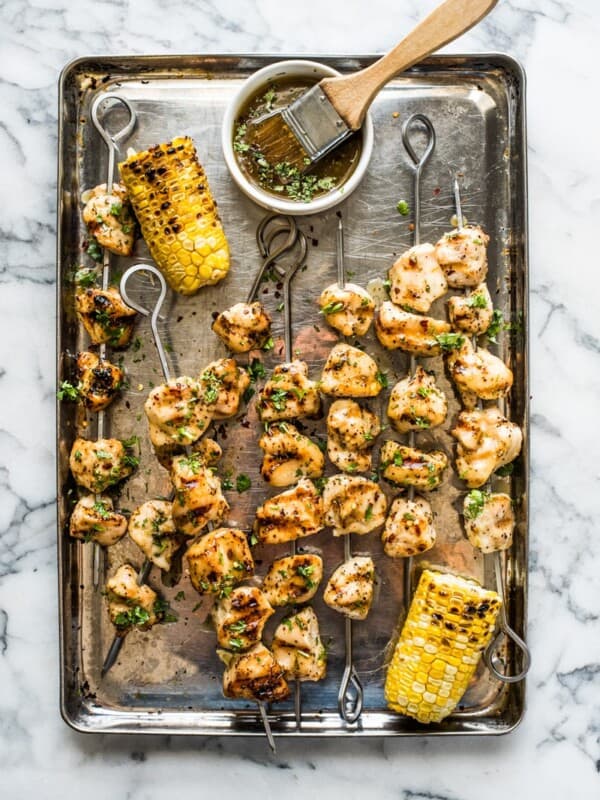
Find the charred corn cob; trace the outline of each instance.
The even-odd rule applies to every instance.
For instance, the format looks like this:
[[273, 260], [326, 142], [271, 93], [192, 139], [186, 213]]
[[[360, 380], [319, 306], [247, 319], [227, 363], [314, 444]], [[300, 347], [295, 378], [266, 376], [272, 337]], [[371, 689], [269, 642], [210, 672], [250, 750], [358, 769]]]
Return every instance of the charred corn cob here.
[[483, 651], [492, 637], [501, 603], [497, 593], [483, 588], [475, 582], [455, 575], [424, 570], [422, 574], [386, 676], [385, 697], [390, 708], [424, 723], [439, 722], [452, 713], [463, 696], [474, 674]]
[[193, 141], [188, 137], [177, 137], [171, 142], [159, 145], [133, 155], [119, 165], [120, 174], [153, 259], [164, 274], [173, 290], [186, 295], [193, 294], [203, 286], [217, 283], [225, 277], [229, 268], [229, 252], [228, 245], [204, 171], [198, 160]]

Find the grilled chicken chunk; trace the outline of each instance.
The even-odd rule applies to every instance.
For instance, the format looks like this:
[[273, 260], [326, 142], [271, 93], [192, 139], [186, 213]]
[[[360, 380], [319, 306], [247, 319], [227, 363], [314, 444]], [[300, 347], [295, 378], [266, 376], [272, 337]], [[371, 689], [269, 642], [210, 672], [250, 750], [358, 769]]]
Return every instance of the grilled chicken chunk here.
[[124, 303], [117, 289], [112, 287], [105, 290], [94, 288], [88, 288], [76, 294], [75, 299], [76, 311], [93, 344], [101, 344], [106, 343], [115, 348], [121, 348], [128, 345], [132, 335], [135, 319], [137, 312]]
[[212, 419], [213, 406], [206, 403], [204, 387], [199, 382], [188, 376], [180, 376], [157, 386], [151, 390], [144, 405], [144, 410], [148, 419], [151, 443], [158, 448], [175, 444], [183, 446], [193, 444], [205, 433]]
[[375, 570], [373, 560], [366, 556], [354, 556], [336, 569], [329, 580], [324, 592], [323, 600], [329, 607], [353, 619], [360, 620], [366, 619], [372, 603], [374, 591]]
[[392, 558], [413, 556], [431, 549], [436, 542], [436, 532], [433, 525], [433, 513], [430, 505], [424, 498], [417, 495], [413, 500], [401, 497], [394, 498], [382, 535], [385, 554]]
[[193, 453], [189, 456], [178, 456], [173, 459], [171, 469], [171, 478], [175, 492], [172, 515], [176, 528], [187, 536], [197, 536], [211, 521], [220, 522], [229, 511], [229, 506], [222, 494], [221, 480], [205, 464], [199, 453]]
[[289, 687], [283, 676], [285, 671], [275, 660], [272, 652], [260, 642], [247, 652], [235, 655], [226, 651], [216, 651], [225, 664], [226, 668], [223, 677], [223, 692], [227, 698], [254, 700], [260, 702], [275, 702], [285, 700], [289, 695]]
[[113, 183], [111, 191], [107, 191], [107, 184], [102, 184], [83, 193], [82, 200], [85, 204], [82, 215], [90, 233], [101, 247], [104, 247], [114, 254], [124, 256], [131, 256], [135, 242], [136, 226], [136, 221], [128, 199], [125, 186], [119, 183]]
[[115, 511], [112, 499], [108, 496], [97, 497], [89, 495], [79, 499], [72, 512], [69, 524], [69, 533], [72, 537], [86, 541], [92, 541], [104, 546], [111, 546], [123, 537], [127, 529], [127, 520], [125, 516]]
[[448, 313], [453, 328], [472, 335], [479, 335], [484, 333], [489, 327], [493, 317], [493, 306], [491, 297], [486, 283], [481, 283], [476, 286], [465, 296], [453, 296], [448, 301]]
[[101, 359], [97, 354], [87, 351], [79, 353], [77, 357], [77, 365], [78, 381], [77, 390], [85, 406], [92, 411], [97, 412], [106, 408], [112, 401], [122, 385], [124, 374], [122, 370], [107, 360]]
[[186, 552], [190, 577], [193, 586], [201, 595], [212, 594], [224, 597], [230, 594], [232, 587], [254, 575], [254, 562], [246, 534], [242, 531], [231, 528], [219, 528], [209, 532], [190, 546]]
[[435, 254], [440, 265], [445, 274], [449, 286], [453, 288], [460, 288], [476, 286], [485, 280], [488, 268], [486, 247], [489, 241], [488, 235], [478, 226], [469, 226], [453, 230], [443, 236], [436, 245]]
[[332, 348], [325, 364], [321, 379], [321, 390], [326, 394], [336, 397], [376, 397], [382, 389], [381, 374], [376, 363], [370, 356], [359, 349], [346, 344], [340, 343]]
[[69, 462], [71, 471], [77, 483], [92, 492], [102, 492], [129, 476], [137, 465], [137, 459], [130, 455], [122, 441], [115, 439], [100, 439], [94, 441], [78, 438], [74, 442], [71, 450]]
[[435, 255], [435, 247], [427, 242], [413, 247], [401, 255], [390, 269], [388, 275], [391, 284], [390, 289], [390, 299], [396, 304], [417, 312], [427, 312], [434, 301], [446, 293], [448, 286], [446, 279]]
[[328, 433], [327, 448], [329, 459], [339, 469], [345, 472], [364, 472], [370, 470], [372, 461], [371, 453], [375, 438], [379, 435], [381, 428], [378, 417], [371, 411], [362, 408], [353, 400], [336, 400], [331, 404], [327, 420], [327, 429]]
[[172, 517], [172, 502], [155, 499], [145, 502], [132, 512], [129, 522], [128, 531], [130, 537], [138, 546], [146, 557], [160, 569], [167, 572], [170, 568], [173, 556], [179, 546], [174, 523]]
[[[199, 460], [202, 465], [207, 467], [214, 466], [218, 461], [222, 454], [221, 448], [215, 440], [205, 437], [195, 442], [190, 448], [194, 456]], [[155, 449], [155, 454], [160, 463], [165, 469], [170, 470], [173, 462], [173, 458], [187, 451], [181, 444], [171, 443], [171, 444]]]
[[303, 477], [316, 478], [322, 475], [324, 467], [324, 456], [318, 446], [307, 437], [301, 434], [291, 423], [284, 422], [277, 424], [271, 425], [259, 440], [259, 445], [264, 453], [261, 471], [262, 477], [273, 486], [278, 487], [288, 486], [296, 482]]
[[110, 619], [118, 630], [124, 633], [134, 627], [146, 630], [159, 621], [155, 608], [158, 596], [147, 584], [138, 584], [136, 570], [129, 564], [123, 564], [107, 582], [105, 589]]
[[244, 651], [249, 649], [260, 642], [265, 624], [274, 611], [267, 598], [260, 588], [252, 586], [238, 586], [232, 590], [230, 594], [222, 598], [213, 609], [212, 616], [216, 631], [219, 647], [236, 652]]
[[330, 326], [337, 330], [344, 336], [362, 336], [366, 334], [373, 318], [375, 307], [374, 301], [366, 290], [356, 284], [348, 283], [342, 289], [336, 282], [324, 289], [318, 301], [321, 312]]
[[272, 652], [279, 665], [284, 669], [286, 679], [290, 680], [311, 681], [319, 681], [326, 677], [327, 653], [320, 637], [319, 625], [317, 617], [312, 607], [306, 607], [297, 613], [284, 619], [276, 629], [272, 643]]
[[200, 375], [198, 380], [203, 390], [202, 401], [212, 409], [212, 418], [217, 419], [224, 419], [234, 416], [238, 413], [244, 394], [250, 383], [250, 378], [246, 370], [240, 368], [233, 358], [223, 358], [210, 363]]
[[270, 336], [271, 319], [263, 307], [258, 301], [251, 304], [243, 303], [237, 303], [219, 314], [212, 325], [212, 329], [221, 339], [229, 350], [236, 353], [243, 353], [260, 348], [266, 343]]
[[276, 559], [271, 565], [262, 585], [262, 589], [272, 606], [276, 607], [291, 604], [301, 604], [310, 601], [315, 594], [322, 579], [323, 565], [322, 558], [315, 554], [305, 553]]
[[264, 422], [299, 419], [305, 417], [316, 417], [320, 414], [321, 402], [317, 383], [308, 378], [308, 366], [304, 361], [297, 360], [276, 366], [271, 377], [265, 384], [260, 393], [260, 399], [257, 407], [260, 418]]
[[522, 444], [522, 433], [519, 427], [507, 419], [494, 407], [481, 410], [464, 411], [459, 414], [457, 426], [450, 432], [458, 440], [456, 466], [459, 477], [464, 480], [469, 488], [478, 488], [484, 485], [494, 471], [514, 460], [520, 452]]
[[446, 358], [449, 371], [460, 393], [464, 406], [468, 409], [474, 408], [478, 399], [485, 400], [493, 400], [504, 396], [510, 391], [513, 381], [513, 373], [502, 360], [483, 348], [474, 349], [470, 339], [465, 338], [460, 348], [450, 351]]
[[390, 301], [386, 301], [380, 306], [375, 322], [375, 328], [378, 339], [382, 345], [388, 349], [400, 349], [413, 354], [427, 357], [440, 355], [441, 349], [438, 337], [450, 332], [450, 325], [444, 321], [408, 312], [400, 308]]
[[384, 523], [387, 507], [387, 499], [378, 484], [361, 476], [336, 475], [328, 479], [323, 492], [323, 505], [325, 513], [325, 525], [333, 527], [333, 536], [338, 536], [351, 533], [366, 534]]
[[442, 424], [446, 418], [448, 406], [444, 393], [436, 386], [435, 378], [419, 366], [413, 376], [409, 376], [400, 381], [393, 387], [388, 404], [387, 414], [395, 429], [402, 434], [415, 430], [432, 428]]
[[432, 451], [426, 452], [400, 444], [389, 439], [382, 447], [380, 459], [383, 470], [383, 476], [389, 481], [395, 484], [406, 487], [412, 486], [418, 490], [429, 491], [437, 488], [441, 483], [444, 471], [448, 465], [448, 459], [442, 451]]
[[465, 531], [471, 544], [485, 554], [505, 550], [511, 546], [515, 522], [511, 498], [505, 493], [489, 493], [474, 489], [469, 492], [464, 501], [463, 508]]
[[291, 541], [317, 533], [324, 527], [322, 499], [319, 495], [313, 483], [309, 480], [303, 478], [295, 487], [267, 500], [256, 510], [255, 533], [261, 542], [268, 544], [277, 544]]

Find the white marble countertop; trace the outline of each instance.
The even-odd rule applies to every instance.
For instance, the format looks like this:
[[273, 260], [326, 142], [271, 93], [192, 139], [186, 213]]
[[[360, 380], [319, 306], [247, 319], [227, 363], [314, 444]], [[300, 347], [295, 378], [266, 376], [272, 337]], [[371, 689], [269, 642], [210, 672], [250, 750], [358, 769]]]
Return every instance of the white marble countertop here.
[[70, 731], [59, 716], [54, 475], [54, 355], [56, 99], [58, 73], [66, 62], [78, 56], [107, 53], [230, 52], [374, 52], [387, 50], [434, 2], [371, 0], [285, 2], [281, 0], [100, 1], [6, 0], [0, 4], [0, 292], [2, 424], [0, 432], [0, 796], [9, 800], [26, 797], [153, 800], [185, 788], [204, 796], [308, 796], [401, 798], [405, 800], [462, 800], [516, 798], [600, 797], [600, 565], [600, 540], [593, 520], [600, 518], [600, 434], [594, 419], [600, 393], [600, 271], [585, 242], [600, 218], [600, 160], [597, 155], [600, 127], [594, 63], [600, 38], [600, 8], [594, 0], [501, 0], [490, 18], [448, 49], [463, 52], [503, 50], [523, 61], [528, 77], [528, 104], [531, 247], [532, 476], [529, 636], [534, 658], [528, 686], [528, 712], [519, 730], [504, 738], [283, 742], [272, 759], [262, 741], [86, 736]]

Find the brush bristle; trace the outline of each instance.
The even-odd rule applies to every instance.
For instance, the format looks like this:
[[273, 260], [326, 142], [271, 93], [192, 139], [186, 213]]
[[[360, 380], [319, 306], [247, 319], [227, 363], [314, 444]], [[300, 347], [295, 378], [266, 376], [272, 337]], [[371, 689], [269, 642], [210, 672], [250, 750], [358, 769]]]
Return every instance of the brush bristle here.
[[308, 155], [293, 132], [284, 120], [280, 112], [253, 122], [254, 129], [253, 141], [257, 148], [271, 165], [286, 164], [302, 173], [310, 163]]

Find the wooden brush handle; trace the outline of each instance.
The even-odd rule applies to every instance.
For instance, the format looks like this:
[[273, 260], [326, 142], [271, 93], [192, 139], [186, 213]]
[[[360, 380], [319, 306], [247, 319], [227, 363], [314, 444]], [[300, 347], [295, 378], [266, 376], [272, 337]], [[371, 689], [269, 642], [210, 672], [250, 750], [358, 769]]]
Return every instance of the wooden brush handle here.
[[337, 111], [353, 131], [361, 126], [367, 110], [376, 94], [390, 79], [467, 31], [489, 13], [496, 4], [498, 0], [445, 0], [393, 49], [369, 67], [348, 76], [324, 79], [319, 83]]

